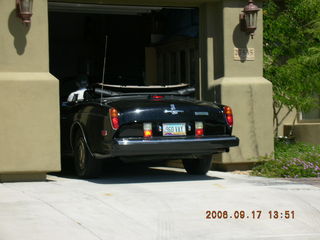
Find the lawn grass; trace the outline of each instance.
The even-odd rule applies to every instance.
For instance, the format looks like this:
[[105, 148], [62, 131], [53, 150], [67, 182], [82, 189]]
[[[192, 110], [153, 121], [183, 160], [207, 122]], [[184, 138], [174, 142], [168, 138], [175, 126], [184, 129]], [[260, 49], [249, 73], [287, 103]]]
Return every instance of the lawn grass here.
[[290, 144], [282, 142], [276, 142], [274, 156], [259, 157], [257, 163], [252, 170], [251, 174], [256, 176], [273, 177], [290, 178], [313, 177], [320, 177], [320, 145], [315, 145], [303, 143], [294, 143]]

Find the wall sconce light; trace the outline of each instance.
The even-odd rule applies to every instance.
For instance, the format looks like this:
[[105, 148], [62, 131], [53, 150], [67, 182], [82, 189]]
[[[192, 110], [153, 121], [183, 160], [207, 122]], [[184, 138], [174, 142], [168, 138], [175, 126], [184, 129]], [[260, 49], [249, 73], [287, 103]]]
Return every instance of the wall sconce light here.
[[27, 25], [29, 25], [31, 23], [32, 9], [33, 4], [33, 0], [16, 0], [16, 12], [18, 17], [22, 19], [23, 23], [24, 23]]
[[248, 0], [248, 5], [245, 6], [243, 11], [244, 12], [240, 14], [240, 27], [242, 31], [246, 32], [251, 35], [251, 38], [253, 38], [254, 33], [257, 27], [257, 19], [258, 13], [260, 10], [253, 2], [253, 0]]

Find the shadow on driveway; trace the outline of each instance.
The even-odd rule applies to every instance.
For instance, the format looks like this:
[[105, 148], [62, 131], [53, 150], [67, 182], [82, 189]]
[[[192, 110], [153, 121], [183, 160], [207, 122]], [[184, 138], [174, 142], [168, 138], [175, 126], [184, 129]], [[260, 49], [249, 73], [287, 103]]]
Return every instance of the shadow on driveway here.
[[[186, 173], [183, 169], [164, 167], [160, 165], [152, 165], [143, 163], [137, 164], [122, 163], [116, 162], [118, 163], [110, 163], [104, 164], [103, 170], [101, 175], [99, 178], [91, 179], [84, 179], [87, 181], [100, 184], [128, 184], [132, 183], [165, 182], [193, 181], [199, 181], [218, 180], [222, 178], [205, 175], [190, 175]], [[74, 179], [78, 178], [75, 173], [72, 167], [70, 166], [64, 169], [61, 173], [51, 173], [53, 175], [65, 178]]]

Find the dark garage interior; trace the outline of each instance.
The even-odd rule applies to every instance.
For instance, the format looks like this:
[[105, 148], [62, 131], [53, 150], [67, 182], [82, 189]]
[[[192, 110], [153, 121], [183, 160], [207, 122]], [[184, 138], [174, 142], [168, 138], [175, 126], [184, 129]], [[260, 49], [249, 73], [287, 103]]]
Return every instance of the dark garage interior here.
[[[49, 22], [50, 72], [60, 80], [60, 97], [63, 102], [69, 93], [83, 87], [86, 83], [91, 84], [102, 81], [104, 56], [106, 60], [104, 79], [105, 83], [120, 85], [128, 85], [173, 84], [185, 82], [193, 85], [197, 78], [198, 31], [198, 10], [191, 8], [187, 9], [154, 7], [115, 6], [84, 4], [50, 3], [49, 4]], [[104, 54], [106, 42], [107, 44], [106, 57]]]

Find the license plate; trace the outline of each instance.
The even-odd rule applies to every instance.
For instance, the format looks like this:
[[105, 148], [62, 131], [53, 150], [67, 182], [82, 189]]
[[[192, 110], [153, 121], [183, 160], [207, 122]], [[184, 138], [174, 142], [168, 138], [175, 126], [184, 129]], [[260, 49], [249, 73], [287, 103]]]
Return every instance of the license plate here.
[[163, 136], [185, 136], [186, 134], [186, 124], [184, 123], [164, 123], [163, 126]]

